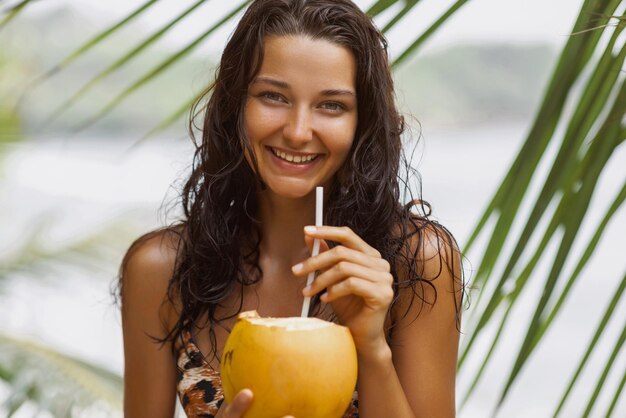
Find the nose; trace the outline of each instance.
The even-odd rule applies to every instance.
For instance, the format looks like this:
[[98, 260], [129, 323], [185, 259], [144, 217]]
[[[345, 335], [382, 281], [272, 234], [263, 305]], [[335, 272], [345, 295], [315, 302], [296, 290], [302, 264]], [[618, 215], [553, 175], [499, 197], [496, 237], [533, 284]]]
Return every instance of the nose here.
[[310, 109], [306, 106], [299, 106], [291, 109], [283, 131], [283, 135], [285, 140], [291, 143], [295, 146], [300, 146], [312, 140], [313, 138]]

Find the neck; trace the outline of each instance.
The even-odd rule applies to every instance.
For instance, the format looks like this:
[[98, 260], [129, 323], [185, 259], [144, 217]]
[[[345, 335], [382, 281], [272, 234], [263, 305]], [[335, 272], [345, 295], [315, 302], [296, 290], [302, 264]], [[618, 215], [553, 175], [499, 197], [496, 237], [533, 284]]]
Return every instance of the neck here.
[[261, 223], [260, 227], [263, 239], [259, 247], [265, 256], [275, 260], [281, 260], [281, 264], [288, 268], [304, 259], [309, 255], [309, 251], [305, 244], [303, 228], [307, 225], [313, 225], [315, 220], [315, 191], [304, 197], [297, 199], [287, 198], [275, 195], [271, 191], [267, 190], [259, 193], [259, 216]]

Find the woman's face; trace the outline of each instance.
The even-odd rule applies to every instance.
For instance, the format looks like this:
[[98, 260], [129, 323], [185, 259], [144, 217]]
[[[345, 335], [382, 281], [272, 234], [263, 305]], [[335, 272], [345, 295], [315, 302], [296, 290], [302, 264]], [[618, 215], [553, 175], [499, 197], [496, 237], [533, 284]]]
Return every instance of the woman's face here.
[[300, 36], [272, 36], [266, 38], [262, 65], [257, 75], [249, 86], [244, 113], [245, 128], [258, 164], [258, 174], [272, 192], [285, 197], [297, 198], [305, 196], [321, 185], [329, 186], [335, 174], [345, 161], [353, 141], [357, 124], [356, 69], [355, 59], [349, 49], [328, 41]]

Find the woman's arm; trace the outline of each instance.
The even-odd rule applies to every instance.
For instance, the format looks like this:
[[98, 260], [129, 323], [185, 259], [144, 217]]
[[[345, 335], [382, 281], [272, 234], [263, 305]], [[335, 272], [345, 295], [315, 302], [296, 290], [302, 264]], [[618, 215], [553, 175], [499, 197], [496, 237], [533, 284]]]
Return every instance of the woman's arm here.
[[[304, 262], [302, 266], [294, 266], [294, 272], [301, 274], [317, 270], [322, 271], [311, 288], [304, 291], [307, 296], [326, 288], [326, 293], [321, 299], [331, 303], [341, 322], [349, 327], [355, 339], [359, 362], [358, 390], [359, 394], [359, 415], [364, 418], [388, 416], [396, 418], [449, 418], [455, 416], [455, 374], [459, 335], [456, 326], [456, 313], [460, 306], [460, 258], [456, 249], [445, 238], [447, 234], [426, 228], [421, 239], [411, 243], [413, 255], [418, 244], [416, 267], [425, 279], [430, 279], [437, 292], [437, 300], [434, 306], [424, 304], [416, 297], [414, 303], [410, 304], [412, 289], [408, 288], [401, 290], [393, 319], [394, 323], [392, 349], [386, 342], [383, 323], [390, 301], [391, 284], [388, 265], [376, 250], [370, 247], [353, 232], [345, 228], [321, 227], [314, 233], [307, 232], [308, 236], [338, 241], [340, 245]], [[434, 291], [430, 286], [417, 283], [416, 291], [429, 302], [434, 302]]]
[[[430, 280], [436, 290], [436, 303], [431, 305], [435, 300], [435, 292], [430, 286], [417, 284], [415, 297], [411, 305], [412, 289], [408, 288], [400, 291], [399, 300], [393, 311], [393, 324], [391, 348], [387, 345], [359, 357], [359, 406], [363, 405], [364, 417], [383, 416], [429, 418], [451, 418], [455, 416], [455, 384], [459, 337], [456, 314], [461, 310], [462, 291], [460, 254], [445, 232], [434, 232], [426, 227], [418, 251], [423, 278]], [[428, 301], [422, 304], [420, 297]]]
[[174, 417], [175, 403], [176, 371], [170, 343], [161, 345], [153, 340], [150, 336], [161, 338], [166, 334], [165, 328], [173, 323], [174, 311], [168, 303], [162, 303], [166, 300], [167, 288], [173, 269], [175, 253], [171, 244], [171, 238], [165, 238], [163, 233], [159, 233], [132, 246], [123, 263], [121, 295], [125, 366], [124, 375], [124, 416], [131, 418], [170, 418]]

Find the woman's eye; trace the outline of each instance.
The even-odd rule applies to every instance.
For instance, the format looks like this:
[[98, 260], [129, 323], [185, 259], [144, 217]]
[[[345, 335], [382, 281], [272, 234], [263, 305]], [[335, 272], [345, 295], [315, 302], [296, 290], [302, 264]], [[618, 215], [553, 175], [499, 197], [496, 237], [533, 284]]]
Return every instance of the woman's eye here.
[[277, 93], [271, 92], [262, 92], [260, 96], [268, 100], [273, 101], [284, 101], [282, 97], [282, 96]]
[[340, 103], [336, 102], [327, 102], [322, 104], [323, 108], [334, 112], [338, 112], [344, 110], [345, 110], [345, 106]]

